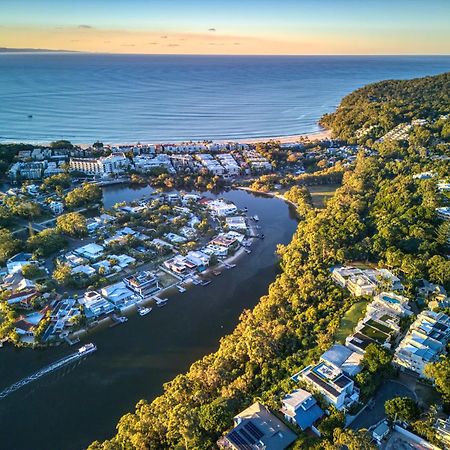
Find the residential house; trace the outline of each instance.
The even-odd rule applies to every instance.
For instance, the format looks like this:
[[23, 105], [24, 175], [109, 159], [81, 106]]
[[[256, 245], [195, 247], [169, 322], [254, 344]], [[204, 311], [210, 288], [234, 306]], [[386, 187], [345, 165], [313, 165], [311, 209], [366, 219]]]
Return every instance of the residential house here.
[[297, 438], [296, 434], [292, 431], [280, 420], [275, 416], [264, 406], [261, 403], [257, 402], [234, 417], [234, 428], [221, 439], [218, 442], [219, 447], [228, 449], [241, 450], [283, 450], [290, 446]]
[[157, 276], [149, 271], [142, 271], [138, 273], [127, 277], [123, 280], [126, 286], [139, 296], [145, 298], [155, 293], [160, 289]]
[[351, 377], [353, 377], [361, 371], [362, 367], [361, 363], [364, 356], [356, 352], [343, 345], [339, 344], [334, 344], [331, 348], [321, 355], [320, 360], [340, 370], [345, 374]]
[[32, 253], [27, 253], [22, 252], [13, 256], [7, 260], [6, 266], [9, 274], [12, 274], [21, 271], [23, 267], [29, 264], [36, 264], [37, 266], [38, 262], [32, 260]]
[[321, 361], [315, 366], [309, 365], [293, 377], [294, 380], [301, 378], [311, 387], [322, 394], [327, 402], [339, 410], [343, 410], [359, 400], [359, 390], [356, 388], [353, 380], [344, 374], [342, 370], [327, 362]]
[[282, 404], [281, 412], [283, 413], [286, 420], [298, 426], [303, 431], [313, 426], [314, 423], [324, 415], [324, 411], [321, 409], [313, 395], [302, 389], [297, 389], [288, 394], [281, 400]]
[[84, 307], [85, 314], [88, 319], [94, 318], [111, 313], [114, 309], [114, 305], [101, 296], [98, 292], [94, 291], [86, 291], [83, 298], [79, 301]]
[[104, 287], [100, 291], [101, 295], [116, 307], [120, 308], [131, 304], [135, 303], [136, 298], [134, 294], [127, 286], [124, 281], [123, 281]]
[[74, 254], [75, 253], [80, 256], [89, 260], [92, 261], [99, 259], [104, 253], [104, 247], [100, 245], [94, 243], [90, 243], [82, 247], [80, 247], [74, 250]]

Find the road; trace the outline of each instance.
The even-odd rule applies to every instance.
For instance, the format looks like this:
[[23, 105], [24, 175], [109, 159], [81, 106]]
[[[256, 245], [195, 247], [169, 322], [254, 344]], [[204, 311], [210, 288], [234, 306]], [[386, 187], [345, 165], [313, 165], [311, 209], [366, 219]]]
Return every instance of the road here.
[[404, 397], [408, 397], [416, 400], [416, 395], [409, 387], [396, 380], [388, 380], [382, 384], [375, 395], [374, 399], [375, 403], [372, 408], [367, 407], [351, 424], [350, 427], [355, 430], [363, 428], [368, 428], [383, 419], [385, 415], [384, 406], [384, 402], [397, 396]]

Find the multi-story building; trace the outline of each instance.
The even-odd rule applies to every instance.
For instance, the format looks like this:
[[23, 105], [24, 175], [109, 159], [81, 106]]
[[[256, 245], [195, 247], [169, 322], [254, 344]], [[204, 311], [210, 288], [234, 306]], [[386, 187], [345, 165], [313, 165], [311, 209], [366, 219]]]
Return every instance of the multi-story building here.
[[106, 157], [94, 158], [70, 158], [69, 165], [71, 170], [85, 173], [90, 175], [94, 175], [115, 174], [122, 173], [129, 167], [130, 163], [129, 159], [124, 156], [124, 154], [112, 154]]
[[142, 271], [138, 273], [127, 277], [123, 280], [126, 286], [141, 297], [144, 298], [158, 291], [159, 287], [158, 278], [152, 273], [148, 271]]
[[397, 365], [401, 368], [408, 369], [416, 373], [422, 377], [426, 377], [424, 370], [426, 365], [436, 361], [443, 352], [450, 338], [450, 317], [443, 313], [438, 313], [427, 310], [419, 314], [414, 322], [411, 326], [408, 333], [400, 343], [396, 350], [393, 361]]
[[345, 375], [342, 370], [334, 365], [324, 361], [314, 366], [310, 365], [305, 368], [293, 377], [295, 379], [301, 378], [315, 390], [321, 393], [327, 402], [339, 410], [343, 410], [359, 400], [359, 390], [355, 387], [354, 382], [351, 378]]

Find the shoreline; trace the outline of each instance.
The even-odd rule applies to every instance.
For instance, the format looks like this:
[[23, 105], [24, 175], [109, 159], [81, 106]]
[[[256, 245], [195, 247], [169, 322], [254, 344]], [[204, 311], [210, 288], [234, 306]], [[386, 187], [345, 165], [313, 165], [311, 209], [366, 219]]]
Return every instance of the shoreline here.
[[[179, 291], [177, 287], [182, 286], [186, 290], [196, 287], [200, 287], [191, 282], [182, 279], [156, 292], [152, 295], [120, 310], [120, 312], [115, 314], [121, 316], [129, 317], [137, 314], [140, 307], [151, 307], [152, 309], [158, 306], [156, 303], [155, 298], [167, 301], [175, 294], [183, 294], [184, 292]], [[80, 340], [114, 324], [111, 314], [106, 316], [85, 327], [67, 335], [66, 342], [71, 346], [80, 342]], [[218, 261], [216, 265], [208, 268], [196, 276], [212, 281], [215, 279], [210, 277], [215, 271], [223, 272], [228, 269], [226, 265], [239, 261], [242, 257], [246, 255], [246, 247], [242, 246], [233, 254], [228, 256], [222, 260]], [[256, 226], [249, 222], [248, 233], [246, 239], [252, 244], [258, 239]], [[280, 199], [285, 200], [281, 196]]]
[[[145, 145], [163, 145], [204, 142], [210, 142], [222, 144], [230, 143], [249, 144], [265, 143], [271, 141], [281, 142], [281, 144], [294, 143], [304, 140], [308, 140], [312, 141], [317, 140], [331, 139], [332, 130], [326, 129], [321, 129], [317, 131], [290, 135], [276, 136], [257, 137], [214, 139], [194, 139], [155, 141], [146, 141], [142, 140], [138, 141], [120, 142], [103, 142], [107, 146], [128, 146], [140, 144]], [[1, 140], [0, 144], [4, 145], [24, 143], [22, 144], [49, 146], [53, 141], [19, 140], [6, 139], [8, 140]], [[73, 142], [68, 139], [73, 145], [83, 148], [91, 147], [93, 143], [79, 143]], [[59, 139], [63, 140], [66, 138], [62, 137]]]

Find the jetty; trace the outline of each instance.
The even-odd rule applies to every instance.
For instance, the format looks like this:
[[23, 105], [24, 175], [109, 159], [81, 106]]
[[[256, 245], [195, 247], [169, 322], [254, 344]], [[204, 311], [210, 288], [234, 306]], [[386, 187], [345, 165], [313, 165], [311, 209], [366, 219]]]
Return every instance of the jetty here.
[[83, 358], [97, 350], [97, 348], [94, 344], [90, 343], [79, 348], [77, 352], [71, 354], [41, 369], [33, 374], [17, 382], [0, 392], [0, 400], [5, 398], [14, 392], [34, 381], [50, 373], [60, 369]]

